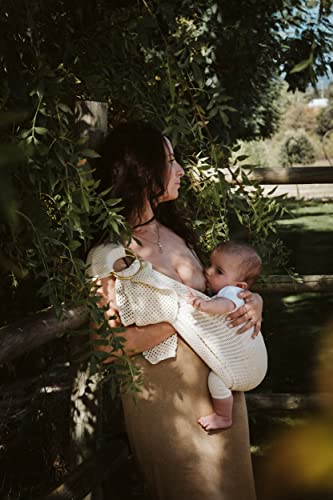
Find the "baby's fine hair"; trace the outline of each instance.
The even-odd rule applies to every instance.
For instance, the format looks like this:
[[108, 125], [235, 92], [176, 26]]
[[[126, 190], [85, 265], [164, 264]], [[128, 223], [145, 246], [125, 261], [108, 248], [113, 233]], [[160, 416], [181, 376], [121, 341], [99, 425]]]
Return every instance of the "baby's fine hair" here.
[[242, 262], [240, 267], [241, 281], [246, 281], [249, 287], [255, 283], [259, 276], [262, 270], [262, 261], [256, 250], [252, 246], [247, 243], [233, 240], [231, 240], [218, 244], [215, 249], [219, 252], [226, 252], [231, 255], [231, 254], [240, 256], [242, 258]]

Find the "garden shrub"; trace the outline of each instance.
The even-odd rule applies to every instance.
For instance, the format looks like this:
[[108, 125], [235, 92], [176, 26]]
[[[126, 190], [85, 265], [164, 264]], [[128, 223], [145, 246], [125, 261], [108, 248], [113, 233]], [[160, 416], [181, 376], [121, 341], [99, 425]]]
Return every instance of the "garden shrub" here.
[[280, 147], [280, 158], [282, 166], [286, 167], [289, 166], [312, 163], [315, 158], [315, 149], [309, 137], [304, 130], [301, 129], [293, 131], [288, 131], [285, 135], [284, 139]]
[[333, 103], [331, 103], [328, 107], [324, 108], [318, 116], [317, 119], [317, 127], [316, 131], [318, 135], [323, 136], [327, 133], [332, 130], [333, 132]]

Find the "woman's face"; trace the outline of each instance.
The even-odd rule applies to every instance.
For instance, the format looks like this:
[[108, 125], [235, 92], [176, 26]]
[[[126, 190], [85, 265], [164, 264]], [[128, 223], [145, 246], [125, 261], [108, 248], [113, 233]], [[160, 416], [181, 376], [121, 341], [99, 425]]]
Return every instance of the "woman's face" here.
[[178, 198], [181, 178], [184, 174], [184, 170], [175, 159], [174, 152], [171, 144], [169, 140], [164, 136], [164, 146], [167, 164], [165, 178], [165, 190], [163, 194], [159, 197], [158, 201], [159, 203], [174, 200]]

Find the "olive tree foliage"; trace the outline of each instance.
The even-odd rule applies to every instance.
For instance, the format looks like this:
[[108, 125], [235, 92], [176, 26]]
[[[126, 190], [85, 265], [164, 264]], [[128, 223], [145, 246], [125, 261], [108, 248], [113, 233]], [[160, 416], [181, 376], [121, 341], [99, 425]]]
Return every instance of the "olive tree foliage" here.
[[[242, 227], [248, 238], [260, 248], [271, 267], [285, 265], [285, 255], [279, 240], [274, 237], [276, 219], [283, 211], [278, 199], [264, 199], [261, 187], [248, 181], [244, 155], [238, 155], [231, 163], [230, 152], [236, 139], [266, 136], [272, 133], [279, 114], [271, 103], [278, 90], [277, 76], [284, 73], [293, 88], [302, 87], [326, 71], [330, 46], [327, 19], [331, 6], [329, 1], [313, 2], [312, 10], [318, 13], [315, 23], [309, 22], [306, 1], [273, 0], [269, 2], [246, 0], [173, 0], [165, 1], [145, 0], [32, 1], [1, 1], [0, 38], [1, 181], [3, 186], [0, 203], [0, 264], [4, 283], [11, 287], [11, 293], [2, 292], [4, 322], [13, 318], [5, 312], [6, 304], [13, 300], [20, 287], [39, 290], [39, 306], [52, 305], [59, 316], [66, 307], [84, 305], [89, 309], [91, 320], [101, 325], [102, 340], [91, 340], [89, 344], [107, 344], [110, 332], [95, 294], [85, 276], [86, 253], [102, 230], [104, 239], [122, 240], [130, 235], [121, 213], [121, 200], [96, 195], [98, 184], [92, 177], [93, 160], [97, 155], [77, 133], [74, 105], [76, 100], [100, 100], [108, 103], [110, 127], [122, 120], [136, 118], [149, 120], [162, 129], [171, 139], [188, 173], [180, 203], [200, 236], [204, 250], [209, 250], [216, 242], [233, 234], [234, 226]], [[117, 377], [127, 368], [133, 381], [133, 367], [124, 355], [123, 362], [110, 367], [111, 373]], [[123, 339], [116, 328], [110, 341], [115, 351], [122, 347]], [[93, 368], [106, 354], [95, 350], [92, 356]], [[235, 180], [232, 185], [225, 181], [224, 175], [228, 170]], [[16, 301], [15, 314], [20, 310]]]

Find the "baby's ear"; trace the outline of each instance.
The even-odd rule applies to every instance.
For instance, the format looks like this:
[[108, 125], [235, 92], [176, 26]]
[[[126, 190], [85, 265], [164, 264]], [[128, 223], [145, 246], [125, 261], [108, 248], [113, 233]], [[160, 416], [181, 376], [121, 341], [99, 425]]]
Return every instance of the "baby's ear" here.
[[245, 282], [237, 282], [236, 285], [237, 286], [240, 288], [244, 289], [242, 290], [247, 290], [248, 288], [248, 284]]

